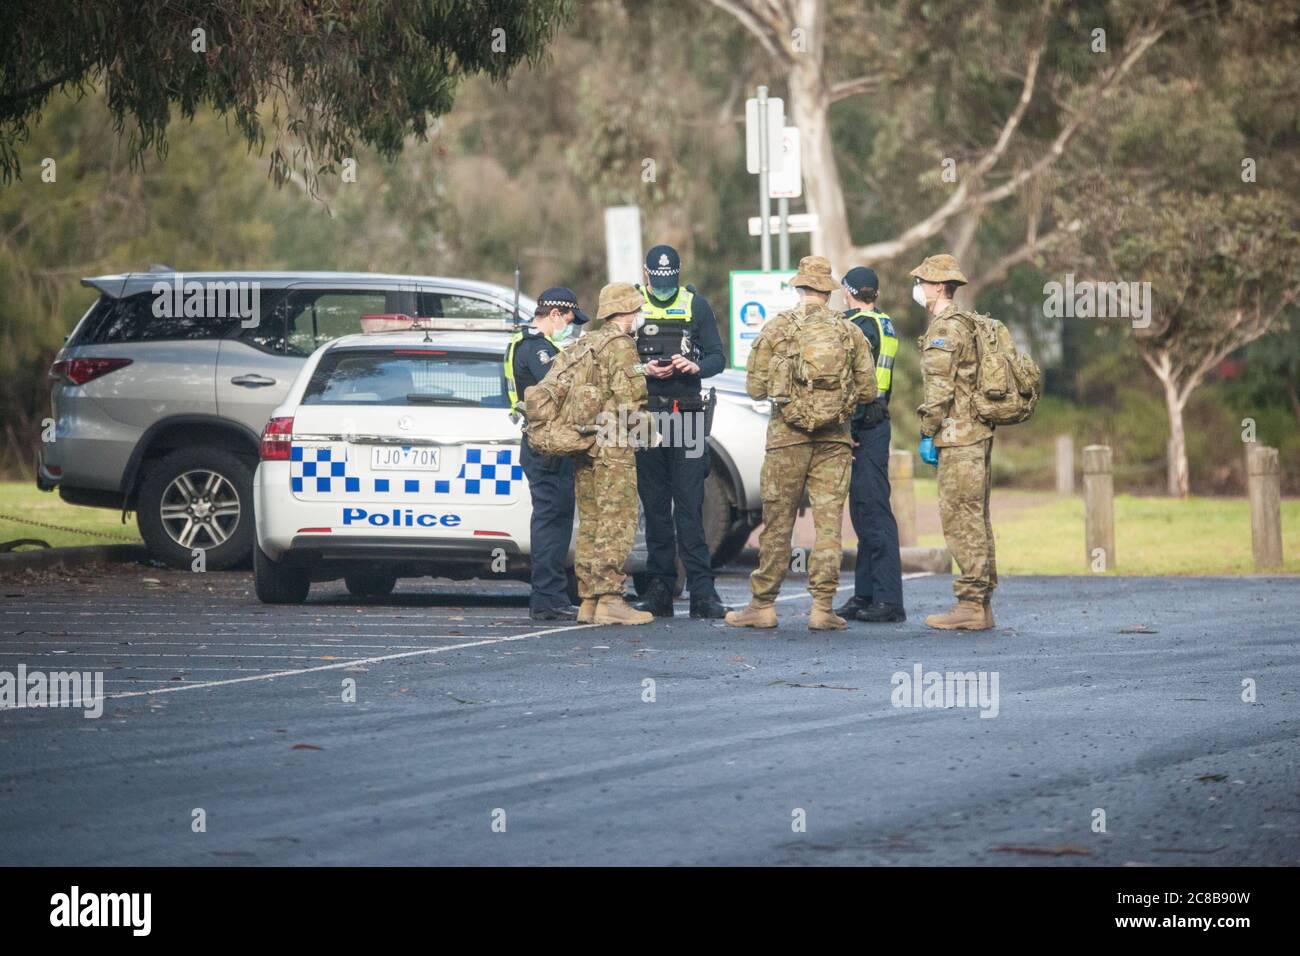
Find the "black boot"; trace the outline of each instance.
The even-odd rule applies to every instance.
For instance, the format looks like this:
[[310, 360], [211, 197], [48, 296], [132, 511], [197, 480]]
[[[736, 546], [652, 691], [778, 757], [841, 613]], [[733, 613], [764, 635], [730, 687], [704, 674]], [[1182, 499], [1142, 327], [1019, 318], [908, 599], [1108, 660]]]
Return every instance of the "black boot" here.
[[692, 594], [690, 604], [690, 618], [723, 619], [730, 609], [722, 603], [717, 593], [698, 598]]
[[855, 595], [843, 604], [835, 608], [834, 613], [841, 617], [852, 619], [858, 611], [865, 610], [870, 606], [870, 602]]
[[529, 618], [533, 621], [573, 621], [577, 619], [578, 609], [572, 606], [565, 606], [536, 609], [530, 609]]
[[649, 582], [645, 593], [640, 600], [631, 605], [637, 610], [647, 611], [658, 617], [670, 617], [674, 616], [673, 596], [670, 590], [660, 579], [656, 578]]
[[907, 618], [904, 608], [900, 606], [873, 603], [868, 607], [860, 609], [855, 614], [856, 620], [872, 623], [898, 623], [905, 622]]

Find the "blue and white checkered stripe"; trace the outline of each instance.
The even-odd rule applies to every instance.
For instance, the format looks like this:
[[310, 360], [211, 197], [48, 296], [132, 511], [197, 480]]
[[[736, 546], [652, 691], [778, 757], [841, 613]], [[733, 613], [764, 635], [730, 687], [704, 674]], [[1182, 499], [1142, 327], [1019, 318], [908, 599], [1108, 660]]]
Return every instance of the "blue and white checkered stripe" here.
[[514, 448], [472, 447], [465, 448], [465, 459], [454, 478], [360, 476], [347, 444], [307, 445], [295, 443], [291, 448], [290, 467], [291, 490], [295, 495], [392, 496], [399, 497], [407, 495], [494, 498], [510, 497], [523, 481], [523, 467], [516, 461], [517, 453]]

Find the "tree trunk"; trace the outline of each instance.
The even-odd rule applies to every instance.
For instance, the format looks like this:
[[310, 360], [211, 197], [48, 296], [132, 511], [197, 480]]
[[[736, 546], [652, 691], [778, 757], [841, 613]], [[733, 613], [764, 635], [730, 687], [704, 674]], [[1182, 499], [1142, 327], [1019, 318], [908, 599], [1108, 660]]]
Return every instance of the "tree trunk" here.
[[1170, 428], [1170, 437], [1167, 452], [1169, 460], [1170, 492], [1180, 498], [1185, 500], [1189, 495], [1189, 473], [1183, 417], [1185, 398], [1179, 395], [1177, 387], [1172, 378], [1162, 378]]
[[788, 76], [792, 124], [800, 128], [804, 194], [807, 212], [818, 217], [819, 225], [811, 235], [812, 254], [827, 256], [837, 269], [845, 269], [851, 257], [852, 245], [842, 187], [832, 142], [829, 122], [830, 96], [822, 75], [820, 51], [795, 54]]

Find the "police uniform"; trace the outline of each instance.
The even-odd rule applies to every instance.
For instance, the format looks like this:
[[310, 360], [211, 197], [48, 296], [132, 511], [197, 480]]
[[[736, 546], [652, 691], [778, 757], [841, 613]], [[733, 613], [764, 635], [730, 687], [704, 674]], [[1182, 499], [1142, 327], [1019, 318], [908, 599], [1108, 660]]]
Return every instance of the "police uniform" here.
[[[812, 507], [816, 541], [807, 562], [808, 588], [814, 598], [808, 626], [813, 629], [843, 629], [845, 621], [832, 613], [841, 562], [841, 529], [852, 464], [850, 421], [824, 425], [814, 431], [804, 431], [783, 420], [781, 405], [775, 403], [767, 430], [766, 451], [760, 479], [764, 524], [760, 537], [759, 562], [750, 579], [752, 598], [748, 606], [725, 616], [729, 626], [777, 627], [774, 603], [790, 565], [793, 525], [805, 492]], [[847, 334], [842, 342], [852, 374], [853, 395], [843, 396], [857, 404], [873, 402], [876, 395], [875, 369], [868, 344], [856, 326], [846, 326], [840, 314], [815, 301], [806, 301], [766, 322], [747, 359], [747, 395], [756, 400], [768, 400], [778, 362], [787, 366], [799, 352], [796, 344], [792, 354], [790, 324], [829, 323]], [[791, 285], [829, 293], [835, 289], [828, 260], [820, 256], [803, 257]]]
[[[573, 616], [567, 590], [566, 560], [572, 535], [575, 504], [575, 484], [573, 462], [567, 457], [541, 455], [530, 449], [526, 434], [521, 443], [521, 463], [528, 481], [532, 507], [530, 523], [531, 577], [530, 614], [546, 620], [556, 612], [561, 612], [563, 619]], [[504, 365], [508, 396], [514, 413], [520, 405], [526, 389], [540, 382], [546, 375], [562, 345], [532, 327], [527, 327], [516, 332], [508, 344]], [[574, 324], [584, 324], [588, 318], [579, 308], [573, 293], [566, 289], [555, 288], [545, 291], [538, 301], [538, 315], [557, 307], [574, 310]]]
[[[922, 440], [930, 439], [937, 451], [939, 508], [945, 543], [961, 573], [952, 586], [959, 603], [947, 613], [927, 616], [926, 625], [941, 629], [986, 629], [994, 626], [990, 600], [997, 581], [994, 541], [989, 512], [993, 428], [979, 419], [973, 405], [978, 369], [973, 316], [951, 304], [933, 318], [926, 332], [919, 340], [924, 380], [924, 399], [918, 410]], [[925, 281], [967, 283], [953, 256], [944, 254], [927, 258], [909, 274]]]
[[[862, 331], [870, 346], [875, 364], [877, 396], [872, 404], [859, 406], [851, 425], [855, 443], [850, 491], [850, 516], [858, 539], [854, 597], [836, 611], [842, 616], [878, 622], [898, 622], [906, 619], [903, 609], [901, 559], [897, 524], [890, 504], [889, 461], [892, 429], [888, 410], [894, 364], [899, 340], [889, 315], [872, 308], [867, 310], [852, 309], [844, 316]], [[857, 266], [844, 276], [844, 286], [858, 298], [875, 297], [879, 281], [873, 270]]]
[[[692, 617], [721, 617], [726, 611], [717, 594], [703, 523], [703, 497], [711, 459], [705, 439], [708, 400], [702, 397], [702, 380], [722, 372], [726, 361], [713, 310], [706, 299], [689, 287], [679, 287], [680, 264], [677, 252], [667, 245], [652, 247], [645, 262], [652, 286], [642, 290], [642, 324], [637, 333], [637, 349], [644, 366], [679, 354], [699, 365], [698, 375], [675, 374], [666, 380], [647, 376], [648, 410], [660, 416], [662, 445], [637, 451], [636, 462], [639, 494], [645, 516], [648, 589], [637, 607], [663, 617], [673, 615], [672, 598], [677, 576], [676, 560], [679, 556], [686, 573]], [[677, 286], [674, 296], [665, 301], [654, 295], [652, 288]]]

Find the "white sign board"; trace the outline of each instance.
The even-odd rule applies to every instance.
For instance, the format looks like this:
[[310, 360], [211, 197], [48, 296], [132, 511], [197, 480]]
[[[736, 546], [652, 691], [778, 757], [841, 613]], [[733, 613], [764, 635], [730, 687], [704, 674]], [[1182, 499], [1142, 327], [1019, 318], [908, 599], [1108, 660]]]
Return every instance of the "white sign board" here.
[[607, 207], [605, 211], [605, 231], [608, 275], [608, 282], [626, 282], [639, 283], [644, 279], [642, 271], [644, 263], [642, 246], [641, 215], [638, 205]]
[[[785, 126], [783, 100], [779, 98], [768, 98], [766, 102], [767, 106], [767, 114], [768, 168], [769, 172], [781, 172], [783, 157], [782, 146], [783, 130]], [[759, 102], [757, 98], [751, 98], [746, 101], [746, 153], [747, 171], [752, 174], [760, 173], [759, 126]]]
[[774, 171], [769, 180], [769, 196], [775, 199], [800, 197], [802, 192], [801, 161], [801, 150], [799, 128], [786, 126], [783, 130], [781, 151], [782, 159], [781, 165]]
[[[815, 231], [819, 225], [819, 218], [816, 214], [796, 213], [788, 216], [787, 221], [788, 233], [809, 233]], [[748, 217], [748, 235], [753, 236], [759, 236], [761, 231], [761, 217]], [[769, 217], [770, 223], [770, 232], [775, 233], [779, 230], [779, 216], [773, 215]]]
[[765, 322], [780, 313], [797, 305], [799, 300], [798, 292], [788, 284], [797, 273], [791, 270], [782, 272], [736, 271], [730, 273], [730, 290], [729, 301], [730, 313], [731, 367], [744, 369], [752, 346]]

